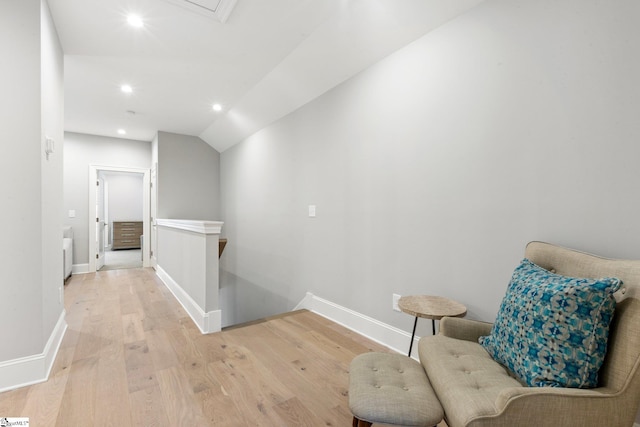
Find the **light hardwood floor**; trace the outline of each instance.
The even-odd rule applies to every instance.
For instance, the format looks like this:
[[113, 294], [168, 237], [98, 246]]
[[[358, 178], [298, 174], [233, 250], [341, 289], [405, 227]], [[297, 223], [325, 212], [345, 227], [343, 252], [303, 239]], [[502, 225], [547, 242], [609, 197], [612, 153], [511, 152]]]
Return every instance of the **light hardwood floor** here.
[[31, 426], [311, 426], [350, 426], [352, 417], [348, 407], [348, 366], [354, 356], [367, 351], [388, 351], [386, 348], [313, 313], [301, 311], [208, 335], [202, 335], [182, 308], [150, 269], [139, 268], [73, 276], [64, 288], [68, 328], [48, 381], [0, 394], [0, 416], [29, 417]]

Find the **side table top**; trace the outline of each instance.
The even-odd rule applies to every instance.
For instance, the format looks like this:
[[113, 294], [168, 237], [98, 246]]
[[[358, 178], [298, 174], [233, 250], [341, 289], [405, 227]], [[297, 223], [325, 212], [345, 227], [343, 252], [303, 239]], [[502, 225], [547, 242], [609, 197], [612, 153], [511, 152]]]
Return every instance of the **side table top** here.
[[462, 304], [453, 300], [444, 297], [424, 295], [402, 296], [398, 301], [398, 306], [402, 312], [418, 317], [439, 320], [443, 317], [464, 317], [467, 311], [466, 307]]

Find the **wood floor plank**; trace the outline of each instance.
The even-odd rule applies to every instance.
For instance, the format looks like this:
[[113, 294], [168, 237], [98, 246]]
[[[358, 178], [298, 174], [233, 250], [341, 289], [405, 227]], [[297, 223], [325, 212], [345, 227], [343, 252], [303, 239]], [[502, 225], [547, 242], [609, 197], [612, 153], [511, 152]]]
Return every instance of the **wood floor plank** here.
[[226, 351], [227, 343], [225, 338], [225, 334], [220, 333], [220, 334], [201, 335], [195, 338], [194, 341], [196, 346], [207, 362], [217, 361], [225, 359], [228, 355]]
[[158, 381], [163, 398], [164, 407], [166, 412], [169, 424], [167, 425], [188, 427], [197, 426], [206, 426], [207, 422], [186, 378], [185, 374], [180, 366], [176, 366], [156, 372]]
[[236, 378], [241, 376], [246, 380], [248, 385], [255, 393], [271, 404], [278, 404], [295, 396], [293, 392], [285, 385], [282, 382], [277, 373], [272, 366], [265, 364], [264, 361], [246, 347], [237, 343], [234, 346], [232, 339], [225, 350], [231, 355], [222, 361], [229, 369], [228, 371], [231, 376]]
[[0, 413], [3, 416], [18, 417], [25, 413], [24, 409], [30, 389], [28, 386], [21, 388], [0, 393]]
[[142, 427], [154, 427], [169, 426], [169, 420], [165, 411], [162, 393], [159, 384], [135, 391], [130, 394], [131, 414], [131, 421], [133, 426]]
[[118, 296], [120, 301], [120, 305], [121, 313], [123, 314], [142, 313], [143, 311], [141, 304], [138, 298], [138, 293], [137, 293], [133, 283], [129, 282], [118, 286]]
[[172, 309], [172, 305], [166, 300], [159, 300], [155, 301], [143, 302], [141, 305], [143, 309], [144, 317], [142, 320], [142, 324], [144, 331], [156, 329], [161, 329], [166, 330], [179, 328], [181, 323], [177, 322], [179, 318]]
[[124, 344], [124, 357], [126, 373], [126, 377], [128, 385], [129, 392], [133, 392], [150, 387], [157, 386], [156, 373], [151, 355], [149, 353], [149, 349], [146, 341], [140, 341], [134, 343]]
[[108, 426], [132, 426], [131, 422], [128, 378], [120, 373], [127, 371], [123, 342], [128, 343], [136, 334], [126, 330], [124, 327], [137, 319], [130, 317], [137, 314], [122, 315], [117, 287], [113, 281], [108, 281], [104, 286], [103, 291], [110, 290], [101, 300], [101, 304], [107, 304], [104, 310], [103, 328], [101, 334], [104, 341], [100, 354], [97, 376], [97, 381], [95, 401], [95, 415], [97, 425]]
[[22, 412], [22, 416], [29, 417], [31, 425], [44, 426], [55, 426], [61, 406], [61, 403], [70, 372], [69, 367], [72, 364], [74, 347], [66, 347], [60, 348], [48, 381], [24, 389], [29, 391], [28, 399]]
[[132, 426], [131, 419], [131, 411], [127, 379], [120, 374], [125, 370], [124, 360], [120, 358], [115, 360], [105, 357], [101, 357], [99, 361], [95, 398], [95, 415], [96, 425], [125, 427]]
[[[263, 330], [259, 333], [260, 337], [255, 337], [255, 332], [251, 333], [254, 338], [243, 342], [253, 353], [258, 354], [263, 362], [288, 388], [295, 395], [305, 399], [305, 403], [316, 415], [324, 420], [323, 425], [347, 425], [348, 420], [326, 409], [341, 405], [346, 406], [346, 395], [337, 395], [326, 388], [327, 384], [324, 378], [319, 379], [316, 374], [308, 375], [305, 363], [313, 364], [313, 359], [308, 359], [308, 355], [298, 347], [299, 343], [292, 339], [283, 339], [277, 335], [266, 325], [262, 325]], [[236, 334], [246, 337], [247, 330], [243, 329], [236, 330]]]
[[65, 305], [68, 327], [48, 381], [43, 383], [0, 394], [0, 415], [29, 416], [32, 425], [58, 427], [89, 426], [229, 426], [342, 426], [351, 424], [351, 414], [348, 408], [348, 369], [351, 359], [361, 352], [390, 350], [309, 311], [281, 314], [204, 336], [152, 270], [139, 268], [72, 276], [65, 284]]
[[[103, 336], [106, 330], [105, 320], [103, 314], [91, 314], [83, 320], [74, 355], [74, 360], [79, 360], [98, 355], [108, 343], [106, 339]], [[91, 310], [90, 313], [95, 313], [95, 310]], [[97, 304], [93, 306], [97, 308]]]
[[[187, 364], [200, 361], [204, 358], [198, 347], [192, 339], [193, 333], [188, 330], [187, 327], [182, 327], [170, 330], [167, 336], [174, 350], [177, 357], [181, 364]], [[182, 326], [187, 326], [185, 324], [181, 323]]]
[[221, 385], [219, 389], [209, 389], [195, 395], [202, 409], [203, 413], [209, 425], [219, 427], [234, 427], [246, 425], [238, 411], [232, 398]]
[[176, 366], [180, 363], [167, 335], [166, 331], [161, 329], [153, 329], [145, 332], [145, 336], [153, 366], [156, 371]]
[[209, 363], [208, 367], [214, 376], [217, 378], [225, 392], [231, 397], [234, 405], [235, 411], [242, 419], [242, 425], [283, 425], [282, 421], [272, 409], [272, 405], [270, 401], [265, 398], [260, 391], [252, 387], [252, 382], [240, 371], [235, 369], [234, 365], [231, 362], [219, 361]]
[[123, 341], [125, 344], [143, 340], [145, 339], [145, 335], [142, 323], [142, 319], [140, 314], [136, 313], [132, 313], [130, 314], [126, 314], [122, 316], [122, 327], [124, 338], [123, 336]]
[[64, 392], [60, 406], [56, 423], [57, 426], [82, 426], [95, 425], [95, 405], [96, 384], [97, 371], [99, 360], [99, 356], [94, 356], [76, 360], [72, 363]]
[[341, 347], [347, 349], [355, 354], [374, 351], [383, 352], [389, 352], [388, 348], [364, 337], [336, 323], [307, 311], [300, 314], [300, 316], [296, 316], [295, 321], [304, 331], [314, 331], [327, 337]]
[[275, 406], [274, 408], [276, 412], [287, 426], [312, 427], [317, 426], [319, 421], [316, 416], [307, 409], [298, 398], [294, 397]]

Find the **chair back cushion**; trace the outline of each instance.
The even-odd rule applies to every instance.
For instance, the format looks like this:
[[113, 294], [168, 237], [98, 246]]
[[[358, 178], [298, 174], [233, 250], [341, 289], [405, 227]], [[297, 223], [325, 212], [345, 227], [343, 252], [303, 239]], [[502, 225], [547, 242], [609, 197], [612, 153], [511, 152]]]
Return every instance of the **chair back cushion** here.
[[515, 270], [490, 335], [480, 338], [480, 342], [495, 360], [506, 366], [528, 386], [539, 386], [593, 388], [597, 386], [598, 373], [605, 357], [610, 323], [614, 313], [616, 303], [613, 294], [620, 286], [620, 280], [615, 278], [592, 279], [563, 276], [550, 272], [525, 258]]
[[640, 260], [625, 260], [609, 259], [543, 242], [530, 242], [525, 251], [525, 257], [537, 265], [560, 275], [596, 279], [606, 277], [616, 277], [623, 281], [621, 289], [615, 295], [617, 302], [614, 318], [610, 326], [608, 345], [606, 357], [599, 373], [598, 386], [609, 388], [617, 392], [630, 386], [640, 393], [640, 265]]

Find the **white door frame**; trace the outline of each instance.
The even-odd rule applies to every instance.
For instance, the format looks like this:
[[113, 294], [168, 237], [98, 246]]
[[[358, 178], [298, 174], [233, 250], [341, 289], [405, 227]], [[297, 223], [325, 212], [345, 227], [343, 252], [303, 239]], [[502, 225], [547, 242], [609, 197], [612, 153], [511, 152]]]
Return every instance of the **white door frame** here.
[[105, 214], [106, 210], [106, 194], [104, 186], [106, 182], [100, 175], [99, 170], [96, 182], [97, 188], [93, 187], [96, 194], [96, 205], [95, 209], [96, 215], [96, 222], [94, 223], [95, 231], [94, 229], [95, 239], [98, 246], [96, 248], [96, 271], [104, 266], [106, 241], [104, 239], [107, 227], [106, 226]]
[[96, 252], [95, 231], [95, 214], [96, 198], [95, 183], [98, 178], [98, 171], [139, 173], [143, 174], [143, 245], [142, 249], [143, 261], [143, 267], [150, 267], [150, 261], [149, 235], [150, 231], [150, 169], [126, 167], [110, 166], [91, 164], [89, 166], [89, 226], [89, 263], [88, 272], [96, 272], [96, 261], [95, 256]]

